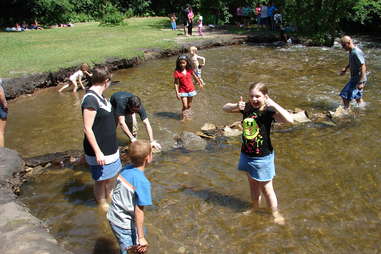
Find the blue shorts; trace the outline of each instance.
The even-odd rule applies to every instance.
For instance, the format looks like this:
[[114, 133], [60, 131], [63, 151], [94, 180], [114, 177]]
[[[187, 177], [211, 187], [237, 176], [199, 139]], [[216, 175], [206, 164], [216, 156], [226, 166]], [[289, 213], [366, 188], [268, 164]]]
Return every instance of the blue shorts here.
[[115, 162], [104, 165], [103, 166], [99, 165], [90, 165], [91, 172], [92, 174], [92, 178], [96, 181], [100, 181], [110, 179], [116, 176], [122, 167], [120, 159], [118, 158]]
[[241, 152], [240, 157], [240, 159], [238, 167], [239, 170], [247, 172], [254, 179], [258, 181], [268, 181], [272, 180], [275, 175], [274, 152], [266, 156], [260, 157], [251, 157]]
[[120, 247], [120, 254], [128, 254], [127, 249], [135, 245], [137, 245], [137, 238], [135, 229], [125, 229], [118, 226], [110, 222], [111, 230], [112, 228], [113, 233], [117, 239]]
[[0, 119], [7, 119], [8, 114], [9, 113], [5, 111], [2, 105], [0, 107]]
[[180, 93], [180, 97], [192, 97], [198, 94], [197, 93], [194, 89], [194, 91], [187, 93]]
[[363, 95], [363, 89], [360, 90], [356, 88], [359, 80], [358, 78], [353, 78], [347, 83], [340, 93], [340, 96], [344, 99], [349, 100], [356, 99], [360, 99]]

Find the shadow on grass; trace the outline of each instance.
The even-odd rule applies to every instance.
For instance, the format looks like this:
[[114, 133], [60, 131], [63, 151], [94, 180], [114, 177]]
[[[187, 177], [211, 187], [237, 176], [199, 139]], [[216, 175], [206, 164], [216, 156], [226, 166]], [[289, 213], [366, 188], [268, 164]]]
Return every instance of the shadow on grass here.
[[220, 206], [227, 207], [235, 211], [236, 212], [242, 212], [247, 210], [251, 207], [251, 203], [230, 195], [220, 193], [210, 189], [201, 189], [199, 190], [191, 188], [186, 188], [188, 189], [185, 189], [184, 193], [188, 195], [197, 197], [198, 198], [203, 199], [208, 203], [212, 203]]

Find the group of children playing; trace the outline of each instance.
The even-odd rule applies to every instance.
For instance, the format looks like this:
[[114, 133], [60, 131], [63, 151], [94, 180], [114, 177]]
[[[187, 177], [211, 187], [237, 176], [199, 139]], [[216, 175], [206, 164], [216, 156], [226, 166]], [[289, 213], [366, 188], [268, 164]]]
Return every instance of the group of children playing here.
[[[192, 31], [193, 27], [192, 23], [193, 23], [194, 16], [193, 12], [190, 12], [185, 15], [187, 15], [186, 20], [184, 23], [184, 34], [186, 35], [192, 35]], [[203, 36], [204, 35], [203, 30], [203, 16], [199, 15], [197, 21], [197, 29], [199, 36]], [[169, 17], [171, 25], [171, 29], [174, 31], [178, 30], [177, 29], [177, 22], [176, 24], [177, 18], [175, 13], [172, 13]], [[188, 34], [187, 33], [186, 28], [188, 28]]]
[[[144, 170], [152, 160], [152, 143], [142, 140], [133, 140], [129, 147], [129, 157], [132, 164], [121, 168], [117, 147], [113, 141], [112, 149], [105, 147], [111, 151], [110, 155], [106, 153], [97, 145], [98, 139], [94, 139], [91, 133], [94, 131], [95, 136], [108, 134], [103, 131], [99, 124], [100, 118], [96, 118], [99, 109], [106, 118], [113, 118], [110, 106], [107, 99], [102, 96], [103, 91], [108, 88], [111, 82], [111, 74], [95, 70], [93, 74], [88, 72], [88, 66], [83, 64], [80, 70], [71, 76], [70, 80], [77, 89], [75, 83], [84, 73], [92, 78], [93, 84], [84, 98], [82, 104], [88, 151], [91, 147], [95, 148], [91, 156], [94, 163], [91, 170], [103, 170], [102, 175], [108, 170], [113, 171], [112, 176], [106, 179], [114, 185], [113, 189], [104, 187], [103, 198], [111, 200], [110, 205], [106, 203], [107, 215], [111, 228], [119, 243], [122, 253], [143, 253], [147, 251], [148, 243], [145, 237], [144, 226], [144, 207], [152, 205], [151, 184], [144, 174]], [[272, 123], [276, 121], [280, 123], [293, 123], [293, 116], [270, 97], [266, 85], [262, 83], [251, 83], [248, 92], [248, 98], [246, 102], [241, 95], [239, 102], [227, 103], [222, 108], [225, 112], [242, 114], [242, 143], [238, 169], [246, 173], [250, 188], [253, 210], [258, 210], [260, 199], [262, 194], [271, 210], [274, 222], [281, 225], [285, 224], [285, 219], [278, 209], [278, 203], [272, 182], [275, 175], [275, 155], [270, 136]], [[189, 55], [181, 55], [177, 58], [174, 74], [174, 85], [176, 96], [182, 103], [182, 120], [191, 119], [191, 107], [193, 98], [197, 93], [192, 80], [196, 80], [202, 90], [205, 84], [201, 77], [201, 71], [206, 62], [205, 58], [198, 55], [196, 47], [189, 47]], [[362, 103], [362, 90], [366, 81], [366, 71], [365, 62], [362, 51], [354, 46], [352, 39], [345, 35], [341, 41], [343, 48], [350, 53], [350, 62], [341, 72], [345, 73], [349, 68], [351, 72], [351, 80], [340, 94], [346, 107], [352, 99], [356, 99], [358, 103]], [[115, 137], [115, 124], [110, 120], [111, 125], [105, 127], [110, 129]], [[100, 131], [98, 135], [92, 127], [93, 123]], [[110, 163], [106, 161], [115, 157], [116, 159]], [[109, 136], [106, 140], [114, 139]], [[88, 99], [92, 98], [92, 102]]]

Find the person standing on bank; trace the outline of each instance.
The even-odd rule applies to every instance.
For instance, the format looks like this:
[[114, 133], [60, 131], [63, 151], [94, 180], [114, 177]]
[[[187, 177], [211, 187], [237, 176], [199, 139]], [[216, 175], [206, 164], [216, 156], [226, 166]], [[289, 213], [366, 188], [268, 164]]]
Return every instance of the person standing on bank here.
[[363, 94], [363, 90], [367, 81], [365, 60], [363, 51], [354, 45], [353, 40], [348, 36], [343, 36], [341, 39], [341, 44], [344, 49], [349, 52], [349, 64], [341, 70], [340, 75], [344, 75], [349, 68], [351, 77], [349, 82], [345, 86], [340, 93], [340, 95], [342, 98], [345, 109], [349, 109], [350, 100], [355, 99], [359, 106], [363, 106], [364, 102], [362, 98]]
[[116, 135], [116, 125], [111, 104], [102, 94], [111, 85], [111, 74], [106, 67], [98, 67], [94, 69], [92, 80], [92, 84], [83, 98], [81, 106], [82, 110], [85, 136], [83, 142], [86, 162], [89, 164], [92, 174], [93, 179], [96, 181], [94, 187], [94, 192], [97, 203], [103, 209], [107, 212], [111, 192], [114, 183], [115, 177], [121, 169], [121, 164]]
[[293, 119], [290, 113], [274, 101], [269, 97], [267, 87], [262, 83], [252, 83], [249, 88], [249, 101], [245, 103], [241, 95], [239, 103], [228, 103], [223, 106], [224, 111], [230, 113], [241, 113], [243, 116], [242, 127], [243, 125], [242, 144], [240, 158], [238, 169], [247, 173], [253, 205], [253, 210], [257, 210], [259, 206], [260, 193], [262, 192], [272, 213], [275, 223], [280, 224], [284, 224], [285, 220], [278, 210], [278, 201], [274, 190], [272, 181], [275, 174], [274, 153], [270, 137], [270, 131], [273, 121], [288, 123], [293, 123]]
[[2, 86], [2, 81], [0, 78], [0, 147], [4, 147], [5, 132], [8, 114], [8, 105], [3, 87]]
[[193, 23], [194, 15], [192, 8], [193, 7], [188, 7], [188, 12], [187, 16], [188, 20], [188, 36], [192, 36]]
[[138, 113], [145, 127], [152, 147], [158, 150], [161, 150], [161, 146], [158, 142], [154, 140], [152, 128], [149, 121], [148, 117], [139, 97], [127, 92], [121, 91], [113, 94], [110, 99], [116, 123], [119, 124], [124, 133], [130, 138], [131, 142], [135, 142], [137, 139], [137, 128], [136, 113]]

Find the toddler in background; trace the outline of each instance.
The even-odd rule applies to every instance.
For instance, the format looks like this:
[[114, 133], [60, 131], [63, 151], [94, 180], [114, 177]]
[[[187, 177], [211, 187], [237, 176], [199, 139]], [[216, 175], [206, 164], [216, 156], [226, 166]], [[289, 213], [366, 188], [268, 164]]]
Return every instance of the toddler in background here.
[[74, 85], [73, 92], [77, 92], [78, 89], [77, 80], [83, 90], [85, 90], [85, 88], [82, 82], [82, 78], [84, 75], [85, 74], [90, 77], [93, 75], [89, 72], [89, 66], [85, 63], [81, 65], [80, 70], [77, 71], [69, 77], [69, 83], [64, 85], [58, 92], [62, 92], [63, 90], [73, 84]]
[[197, 49], [195, 46], [191, 46], [189, 49], [190, 55], [190, 59], [192, 67], [193, 70], [196, 75], [201, 81], [204, 86], [205, 84], [201, 77], [201, 68], [205, 65], [206, 61], [205, 57], [199, 56], [197, 53]]
[[200, 15], [197, 22], [198, 24], [198, 34], [201, 36], [203, 36], [203, 17], [201, 16]]
[[177, 18], [175, 14], [176, 13], [172, 13], [170, 17], [171, 27], [174, 32], [177, 28], [176, 23]]

